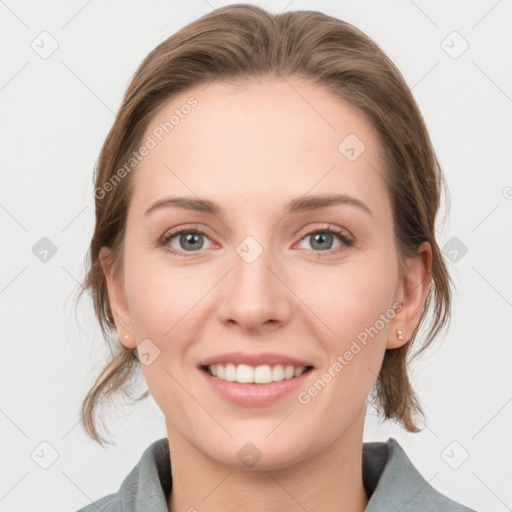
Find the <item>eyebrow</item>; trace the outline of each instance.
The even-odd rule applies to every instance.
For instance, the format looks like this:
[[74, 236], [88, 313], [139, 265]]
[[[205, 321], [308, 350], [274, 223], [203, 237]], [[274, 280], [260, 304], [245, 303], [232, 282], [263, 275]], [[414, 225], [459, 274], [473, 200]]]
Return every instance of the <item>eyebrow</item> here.
[[[345, 194], [338, 194], [333, 193], [295, 198], [287, 203], [284, 209], [284, 214], [294, 213], [317, 210], [329, 207], [335, 205], [346, 205], [356, 207], [366, 212], [371, 216], [373, 215], [371, 210], [365, 203], [358, 199]], [[175, 207], [200, 212], [209, 213], [218, 216], [224, 216], [224, 211], [220, 205], [210, 200], [191, 197], [165, 197], [155, 202], [146, 210], [145, 216], [160, 209]]]

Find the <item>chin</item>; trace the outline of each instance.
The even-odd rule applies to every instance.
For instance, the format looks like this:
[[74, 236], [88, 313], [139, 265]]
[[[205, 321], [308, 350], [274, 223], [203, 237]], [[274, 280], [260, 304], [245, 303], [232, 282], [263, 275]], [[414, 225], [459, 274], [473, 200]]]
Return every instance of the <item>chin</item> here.
[[[260, 432], [252, 434], [245, 430], [245, 433], [228, 441], [209, 444], [203, 447], [203, 453], [216, 462], [237, 470], [258, 471], [271, 471], [285, 469], [300, 462], [309, 456], [315, 451], [314, 447], [308, 444], [308, 437], [306, 436], [302, 439], [296, 438], [288, 431], [282, 436], [271, 439], [272, 434], [268, 437]], [[287, 442], [282, 442], [284, 437]], [[311, 443], [311, 437], [309, 437], [309, 443]]]

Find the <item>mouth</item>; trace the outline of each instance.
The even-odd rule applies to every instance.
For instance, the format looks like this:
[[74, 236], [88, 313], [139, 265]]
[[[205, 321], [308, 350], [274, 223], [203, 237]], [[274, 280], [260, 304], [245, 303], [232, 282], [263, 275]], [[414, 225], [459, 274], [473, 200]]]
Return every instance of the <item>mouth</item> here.
[[242, 384], [268, 384], [297, 378], [306, 373], [310, 372], [314, 367], [310, 365], [303, 366], [285, 365], [281, 364], [269, 365], [269, 364], [254, 366], [246, 364], [238, 364], [230, 363], [224, 364], [219, 363], [210, 365], [201, 365], [200, 369], [209, 375], [217, 379], [229, 382], [236, 382]]
[[282, 400], [290, 400], [294, 390], [307, 384], [316, 369], [309, 360], [272, 352], [258, 353], [236, 352], [230, 352], [209, 357], [200, 361], [197, 367], [199, 372], [203, 377], [204, 383], [219, 397], [239, 406], [248, 407], [263, 407]]

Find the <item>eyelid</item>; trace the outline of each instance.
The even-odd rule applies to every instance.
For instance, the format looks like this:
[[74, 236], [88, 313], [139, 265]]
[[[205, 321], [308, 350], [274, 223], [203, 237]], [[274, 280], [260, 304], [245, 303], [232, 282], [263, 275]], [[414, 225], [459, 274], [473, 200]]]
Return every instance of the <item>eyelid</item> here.
[[320, 223], [320, 226], [313, 228], [310, 225], [303, 228], [298, 232], [296, 236], [300, 238], [299, 242], [306, 236], [314, 233], [326, 231], [331, 231], [338, 234], [343, 236], [352, 242], [355, 242], [355, 237], [349, 231], [345, 229], [332, 224], [326, 223]]
[[209, 230], [208, 229], [199, 224], [193, 223], [186, 223], [184, 224], [180, 224], [174, 227], [167, 229], [164, 233], [161, 238], [164, 238], [171, 234], [175, 234], [184, 231], [191, 232], [195, 231], [205, 233]]

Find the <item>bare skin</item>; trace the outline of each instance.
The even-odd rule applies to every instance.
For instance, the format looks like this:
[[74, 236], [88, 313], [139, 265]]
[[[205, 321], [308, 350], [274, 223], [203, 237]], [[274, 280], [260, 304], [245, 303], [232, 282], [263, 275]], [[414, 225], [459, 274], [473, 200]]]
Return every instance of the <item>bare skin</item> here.
[[[199, 104], [147, 154], [135, 171], [133, 195], [129, 204], [122, 274], [113, 273], [107, 247], [100, 251], [111, 303], [121, 343], [132, 349], [148, 338], [161, 353], [150, 365], [140, 365], [152, 395], [164, 414], [171, 453], [173, 488], [168, 501], [169, 511], [323, 511], [362, 512], [369, 503], [362, 482], [362, 441], [367, 398], [378, 374], [386, 348], [397, 348], [408, 341], [416, 327], [430, 282], [431, 247], [422, 243], [415, 258], [407, 259], [408, 273], [404, 279], [399, 276], [391, 207], [376, 131], [358, 110], [316, 85], [296, 79], [252, 80], [240, 87], [216, 82], [187, 90], [166, 103], [149, 124], [145, 138], [193, 95]], [[197, 364], [206, 357], [236, 351], [252, 354], [271, 352], [307, 360], [313, 367], [299, 388], [263, 406], [245, 406], [224, 398], [209, 385]], [[346, 203], [284, 214], [285, 205], [292, 199], [337, 192], [356, 198], [372, 211]], [[170, 195], [212, 200], [224, 210], [221, 216], [172, 206], [144, 214], [155, 202]], [[333, 363], [350, 349], [352, 341], [391, 309], [394, 316], [338, 371], [333, 371]], [[161, 246], [156, 243], [173, 228], [205, 231], [191, 249], [178, 234]], [[365, 150], [352, 162], [337, 147], [351, 133], [364, 143]], [[305, 404], [297, 399], [330, 369], [331, 381]], [[250, 264], [236, 250], [249, 237], [263, 250]], [[249, 468], [237, 454], [250, 441], [262, 456]], [[324, 228], [337, 229], [355, 242], [350, 245]], [[403, 304], [399, 311], [392, 310], [395, 303]], [[312, 234], [324, 232], [324, 240]], [[395, 330], [404, 331], [400, 341]]]

